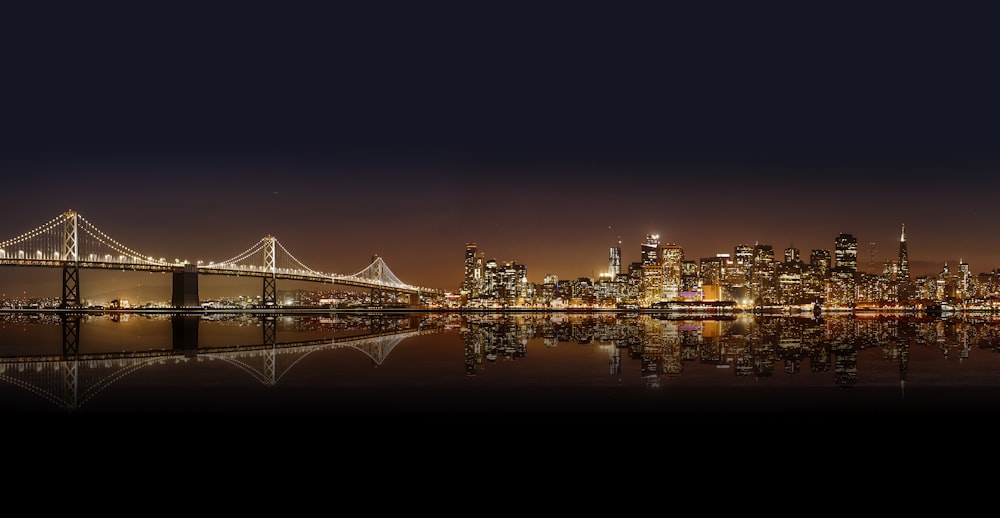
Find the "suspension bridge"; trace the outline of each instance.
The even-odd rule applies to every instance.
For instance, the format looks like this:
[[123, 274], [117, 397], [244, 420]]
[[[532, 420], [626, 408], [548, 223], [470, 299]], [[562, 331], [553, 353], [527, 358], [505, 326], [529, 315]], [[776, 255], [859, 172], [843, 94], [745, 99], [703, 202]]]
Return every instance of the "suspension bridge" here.
[[342, 274], [321, 272], [304, 265], [273, 236], [267, 235], [241, 253], [222, 261], [193, 263], [176, 260], [172, 261], [139, 252], [111, 237], [75, 211], [68, 210], [44, 224], [15, 237], [0, 242], [0, 266], [50, 267], [62, 269], [62, 288], [61, 307], [68, 309], [82, 308], [79, 273], [81, 269], [108, 269], [173, 273], [172, 307], [191, 308], [202, 307], [198, 292], [198, 281], [200, 274], [262, 278], [262, 306], [278, 307], [276, 286], [278, 280], [308, 281], [371, 290], [371, 306], [380, 306], [392, 297], [406, 297], [409, 305], [418, 305], [422, 296], [442, 294], [440, 290], [411, 285], [399, 279], [380, 256], [375, 256], [369, 265], [354, 274]]

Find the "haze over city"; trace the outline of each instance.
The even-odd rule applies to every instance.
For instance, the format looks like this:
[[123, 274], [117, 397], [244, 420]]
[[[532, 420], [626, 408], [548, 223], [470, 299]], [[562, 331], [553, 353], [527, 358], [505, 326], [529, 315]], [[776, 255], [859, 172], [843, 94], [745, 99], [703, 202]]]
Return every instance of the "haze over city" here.
[[[900, 227], [905, 224], [913, 275], [931, 274], [962, 259], [976, 273], [1000, 268], [997, 192], [998, 83], [992, 53], [1000, 41], [992, 25], [1000, 8], [985, 2], [405, 2], [107, 2], [28, 2], [0, 4], [0, 19], [10, 21], [0, 40], [11, 56], [5, 68], [5, 109], [0, 124], [0, 165], [4, 180], [0, 241], [20, 235], [72, 208], [118, 241], [149, 255], [192, 260], [225, 260], [272, 234], [303, 263], [318, 271], [348, 274], [360, 271], [377, 253], [406, 283], [456, 291], [463, 280], [463, 252], [468, 242], [493, 259], [526, 264], [529, 280], [596, 276], [607, 268], [609, 247], [621, 243], [623, 263], [636, 261], [647, 233], [681, 246], [688, 260], [732, 252], [737, 244], [767, 243], [776, 249], [831, 249], [838, 233], [857, 237], [859, 270], [872, 271], [897, 255]], [[59, 294], [57, 269], [0, 268], [0, 293]], [[84, 272], [83, 289], [102, 293], [159, 283], [149, 275]], [[100, 278], [106, 287], [87, 286], [87, 278]]]

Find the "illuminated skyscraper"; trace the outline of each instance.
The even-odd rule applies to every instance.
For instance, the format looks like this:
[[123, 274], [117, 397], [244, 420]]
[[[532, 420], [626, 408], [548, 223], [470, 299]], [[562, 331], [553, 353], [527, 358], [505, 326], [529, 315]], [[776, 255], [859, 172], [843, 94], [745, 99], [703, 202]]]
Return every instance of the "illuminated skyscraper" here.
[[835, 240], [835, 268], [853, 272], [857, 272], [857, 257], [858, 245], [857, 240], [852, 234], [840, 233]]
[[898, 300], [905, 302], [914, 296], [914, 290], [911, 282], [908, 261], [908, 251], [905, 232], [905, 224], [903, 224], [901, 231], [898, 262], [896, 266], [897, 294]]
[[818, 274], [821, 279], [825, 279], [827, 276], [831, 267], [830, 260], [830, 254], [829, 250], [821, 249], [813, 249], [810, 254], [810, 266], [817, 271]]
[[621, 271], [621, 254], [620, 239], [617, 246], [610, 247], [609, 256], [609, 263], [608, 274], [613, 280]]
[[847, 307], [854, 307], [857, 299], [857, 240], [852, 234], [840, 233], [835, 240], [834, 265], [830, 273], [830, 280], [826, 294], [825, 300], [834, 306]]
[[[749, 285], [752, 267], [753, 257], [753, 249], [752, 245], [740, 244], [734, 247], [732, 275], [730, 277], [730, 283], [739, 286], [745, 286]], [[739, 274], [741, 278], [736, 275]]]
[[750, 282], [752, 298], [757, 304], [772, 304], [777, 303], [777, 289], [776, 268], [773, 247], [768, 244], [755, 243], [753, 250], [752, 264]]
[[659, 234], [647, 234], [646, 241], [641, 248], [641, 260], [643, 265], [660, 265]]
[[682, 247], [676, 244], [667, 244], [660, 247], [660, 263], [662, 267], [663, 300], [673, 300], [678, 297], [682, 286], [682, 264], [684, 260], [684, 253]]
[[969, 264], [964, 262], [964, 260], [960, 259], [959, 263], [957, 294], [958, 297], [964, 299], [972, 296], [972, 279], [971, 270]]
[[900, 238], [898, 266], [898, 279], [907, 283], [910, 279], [910, 274], [908, 264], [908, 252], [905, 231], [905, 224], [903, 224]]
[[468, 243], [465, 250], [464, 279], [461, 287], [461, 291], [469, 296], [476, 297], [480, 295], [483, 286], [484, 264], [485, 262], [483, 254], [478, 253], [476, 243]]

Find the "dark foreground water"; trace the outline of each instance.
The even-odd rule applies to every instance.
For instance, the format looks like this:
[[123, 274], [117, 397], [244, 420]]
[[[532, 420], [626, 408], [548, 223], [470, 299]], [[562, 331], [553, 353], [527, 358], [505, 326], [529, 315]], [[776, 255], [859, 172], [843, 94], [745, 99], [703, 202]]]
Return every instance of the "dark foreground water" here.
[[0, 313], [0, 413], [10, 417], [56, 417], [82, 420], [91, 417], [326, 417], [357, 423], [378, 419], [576, 419], [594, 422], [676, 418], [680, 422], [794, 418], [935, 416], [991, 419], [1000, 413], [1000, 317], [967, 315], [948, 317], [865, 315], [833, 315], [820, 318], [771, 316], [716, 318], [607, 314], [316, 313], [267, 315], [243, 314], [114, 314]]

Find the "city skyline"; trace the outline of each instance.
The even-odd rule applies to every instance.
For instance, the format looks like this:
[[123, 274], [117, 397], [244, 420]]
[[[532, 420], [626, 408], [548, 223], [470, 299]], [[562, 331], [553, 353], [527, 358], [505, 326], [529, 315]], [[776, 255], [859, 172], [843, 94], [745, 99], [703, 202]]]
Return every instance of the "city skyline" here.
[[[869, 243], [875, 243], [875, 268], [896, 255], [900, 225], [906, 225], [912, 275], [928, 275], [964, 260], [976, 274], [1000, 268], [1000, 242], [993, 237], [998, 179], [997, 79], [990, 64], [1000, 36], [990, 27], [1000, 7], [982, 2], [839, 2], [798, 4], [778, 2], [509, 2], [475, 3], [315, 2], [187, 3], [14, 2], [0, 5], [0, 17], [17, 21], [0, 38], [10, 52], [0, 150], [6, 198], [0, 208], [0, 240], [12, 238], [71, 208], [87, 217], [116, 239], [150, 255], [209, 261], [230, 258], [266, 235], [274, 235], [305, 264], [318, 271], [353, 274], [378, 253], [403, 281], [453, 291], [463, 282], [463, 247], [471, 241], [492, 258], [526, 264], [532, 283], [551, 273], [562, 278], [595, 276], [608, 266], [607, 248], [621, 239], [623, 266], [636, 260], [647, 233], [682, 247], [688, 260], [728, 253], [738, 244], [770, 243], [778, 256], [787, 247], [832, 250], [835, 236], [848, 232], [859, 239], [859, 269], [869, 269]], [[0, 291], [17, 292], [46, 281], [58, 293], [56, 270], [2, 268]], [[85, 279], [99, 277], [109, 291], [134, 289], [139, 281], [84, 271]]]

